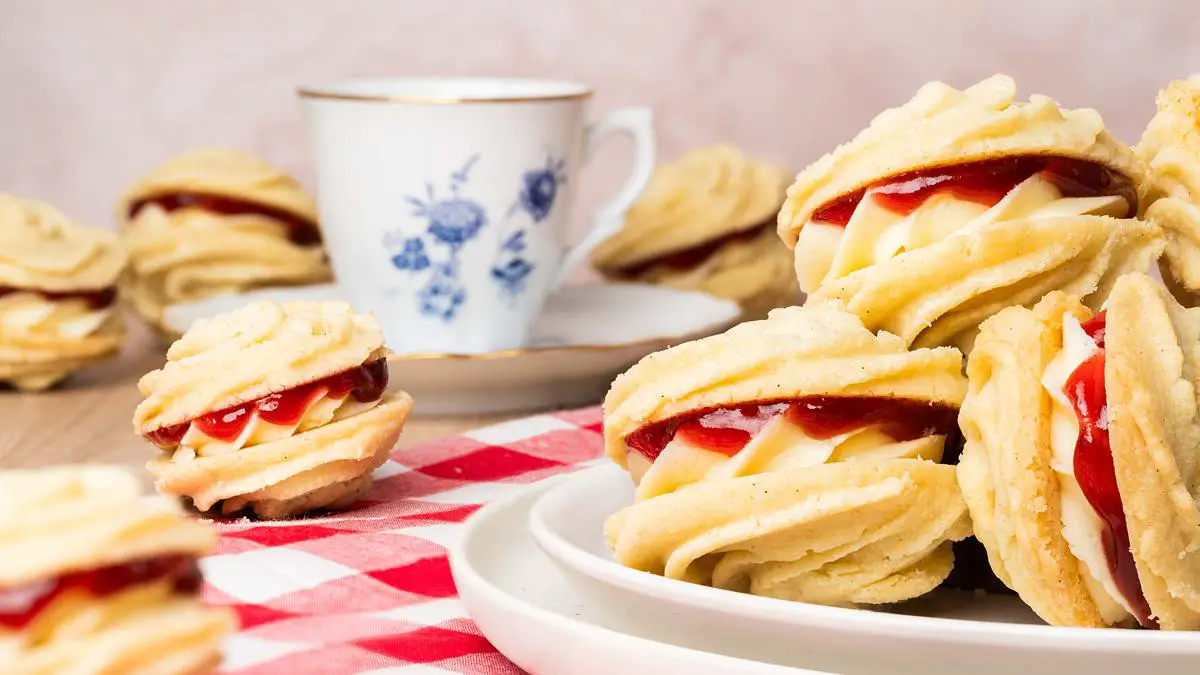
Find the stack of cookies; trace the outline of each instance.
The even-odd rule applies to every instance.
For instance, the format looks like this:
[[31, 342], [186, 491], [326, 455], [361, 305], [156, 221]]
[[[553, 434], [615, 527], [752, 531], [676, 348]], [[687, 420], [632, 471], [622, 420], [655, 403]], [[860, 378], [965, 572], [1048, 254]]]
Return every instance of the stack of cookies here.
[[[637, 483], [636, 502], [608, 519], [605, 534], [620, 563], [656, 574], [770, 597], [838, 605], [891, 603], [919, 596], [944, 583], [954, 570], [954, 542], [977, 538], [993, 575], [1050, 624], [1069, 626], [1127, 626], [1180, 630], [1200, 628], [1200, 312], [1189, 308], [1200, 285], [1200, 81], [1174, 82], [1159, 99], [1160, 112], [1135, 150], [1113, 137], [1095, 110], [1067, 110], [1042, 95], [1019, 102], [1012, 79], [997, 75], [962, 91], [935, 82], [797, 175], [778, 216], [778, 234], [793, 252], [796, 278], [808, 302], [714, 336], [649, 356], [615, 381], [604, 403], [606, 449]], [[1158, 260], [1167, 286], [1146, 275]]]

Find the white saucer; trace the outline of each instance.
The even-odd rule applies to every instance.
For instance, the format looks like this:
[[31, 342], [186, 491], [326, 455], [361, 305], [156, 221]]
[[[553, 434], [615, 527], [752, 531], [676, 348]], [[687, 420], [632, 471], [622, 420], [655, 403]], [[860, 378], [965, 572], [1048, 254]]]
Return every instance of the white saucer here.
[[[527, 527], [530, 506], [559, 480], [554, 479], [528, 487], [512, 496], [492, 502], [468, 519], [458, 542], [450, 546], [450, 562], [457, 589], [466, 608], [485, 636], [505, 655], [530, 673], [553, 673], [557, 675], [610, 675], [619, 673], [667, 675], [823, 675], [814, 671], [779, 667], [700, 651], [704, 641], [675, 625], [653, 626], [621, 605], [582, 593], [572, 586], [536, 546]], [[658, 642], [639, 637], [652, 628], [664, 641]]]
[[[1200, 663], [1200, 633], [1050, 627], [1040, 622], [1015, 596], [983, 596], [946, 590], [884, 611], [827, 607], [758, 597], [671, 580], [626, 568], [614, 562], [602, 536], [603, 521], [613, 512], [633, 502], [633, 488], [627, 474], [611, 464], [575, 474], [546, 493], [533, 507], [530, 524], [532, 535], [581, 592], [605, 597], [654, 626], [683, 627], [708, 641], [709, 647], [737, 657], [826, 670], [851, 675], [884, 673], [903, 675], [1050, 673], [1057, 675], [1096, 675], [1100, 673], [1195, 673]], [[659, 638], [652, 630], [643, 636]]]
[[[391, 361], [392, 386], [408, 391], [415, 399], [414, 415], [481, 413], [539, 409], [599, 403], [613, 378], [642, 357], [670, 345], [723, 331], [737, 321], [739, 310], [735, 303], [699, 293], [639, 284], [600, 284], [565, 287], [548, 299], [542, 315], [534, 326], [531, 347], [474, 355], [432, 354], [395, 355]], [[328, 300], [345, 298], [333, 283], [304, 287], [263, 289], [243, 294], [216, 296], [199, 301], [168, 306], [164, 319], [171, 329], [182, 333], [195, 320], [227, 312], [255, 300]]]

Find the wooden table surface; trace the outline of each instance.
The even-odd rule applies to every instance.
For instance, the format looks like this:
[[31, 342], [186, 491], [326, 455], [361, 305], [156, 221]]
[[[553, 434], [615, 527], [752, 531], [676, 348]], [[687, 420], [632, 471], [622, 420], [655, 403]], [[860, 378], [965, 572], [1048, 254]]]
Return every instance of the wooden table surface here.
[[[0, 468], [23, 468], [82, 462], [116, 464], [139, 469], [157, 453], [154, 447], [134, 434], [131, 419], [140, 397], [135, 385], [141, 375], [162, 365], [165, 358], [165, 346], [137, 321], [129, 320], [130, 333], [119, 359], [79, 372], [57, 388], [39, 394], [22, 394], [0, 388]], [[457, 418], [411, 418], [404, 429], [399, 447], [426, 442], [459, 432], [527, 414], [485, 415]]]

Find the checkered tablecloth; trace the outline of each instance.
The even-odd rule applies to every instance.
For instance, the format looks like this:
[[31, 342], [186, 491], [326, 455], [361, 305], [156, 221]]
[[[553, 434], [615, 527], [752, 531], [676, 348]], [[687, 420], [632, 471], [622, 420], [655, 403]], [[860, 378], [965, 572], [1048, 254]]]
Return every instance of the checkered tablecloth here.
[[458, 535], [463, 520], [486, 502], [554, 474], [568, 472], [601, 454], [600, 415], [597, 407], [528, 417], [397, 452], [376, 473], [376, 485], [367, 502], [341, 515], [278, 523], [237, 521], [219, 525], [222, 534], [219, 552], [203, 561], [208, 601], [234, 607], [243, 627], [229, 642], [223, 673], [231, 675], [314, 675], [451, 673], [485, 675], [523, 672], [501, 655], [482, 636], [458, 599], [447, 559], [447, 545]]

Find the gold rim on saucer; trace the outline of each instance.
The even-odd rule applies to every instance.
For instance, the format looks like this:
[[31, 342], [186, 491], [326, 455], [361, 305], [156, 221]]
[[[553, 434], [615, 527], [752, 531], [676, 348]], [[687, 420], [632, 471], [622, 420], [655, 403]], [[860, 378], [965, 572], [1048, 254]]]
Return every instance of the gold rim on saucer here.
[[626, 343], [607, 345], [568, 345], [516, 348], [476, 354], [461, 354], [428, 352], [405, 354], [390, 354], [388, 361], [407, 361], [443, 359], [452, 360], [496, 360], [532, 354], [539, 354], [551, 352], [598, 351], [610, 351], [657, 345], [666, 345], [677, 344], [720, 332], [734, 325], [735, 321], [717, 323], [711, 328], [668, 337], [649, 338]]

